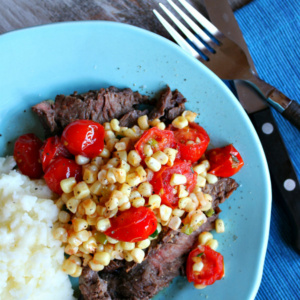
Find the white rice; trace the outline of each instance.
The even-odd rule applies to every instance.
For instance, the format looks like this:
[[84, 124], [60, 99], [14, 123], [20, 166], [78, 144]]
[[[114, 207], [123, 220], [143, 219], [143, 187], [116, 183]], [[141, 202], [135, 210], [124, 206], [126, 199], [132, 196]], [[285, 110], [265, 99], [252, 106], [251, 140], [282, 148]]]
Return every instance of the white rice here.
[[64, 251], [60, 242], [54, 239], [51, 233], [52, 224], [57, 220], [58, 210], [51, 199], [53, 195], [46, 185], [44, 180], [31, 180], [27, 177], [12, 169], [16, 165], [12, 157], [5, 158], [0, 158], [0, 299], [11, 300], [63, 300], [76, 299], [72, 296], [73, 292], [68, 276], [60, 270], [64, 257]]

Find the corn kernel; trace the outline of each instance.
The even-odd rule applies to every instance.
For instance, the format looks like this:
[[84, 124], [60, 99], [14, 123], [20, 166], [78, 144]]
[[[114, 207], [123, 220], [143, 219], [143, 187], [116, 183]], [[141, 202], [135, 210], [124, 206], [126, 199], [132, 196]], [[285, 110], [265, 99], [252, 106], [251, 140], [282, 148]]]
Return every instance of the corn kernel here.
[[95, 238], [94, 237], [90, 237], [87, 241], [83, 242], [82, 246], [84, 250], [88, 252], [89, 253], [94, 253], [96, 251], [97, 247], [97, 243]]
[[80, 201], [80, 200], [73, 197], [71, 198], [67, 201], [66, 206], [70, 212], [71, 211], [72, 213], [76, 213], [78, 205], [79, 205]]
[[200, 175], [197, 176], [197, 181], [196, 185], [200, 187], [205, 187], [206, 182], [206, 178], [205, 178]]
[[129, 209], [131, 207], [131, 203], [129, 202], [127, 202], [123, 204], [119, 207], [120, 212], [121, 211], [123, 211]]
[[142, 166], [138, 166], [140, 167], [137, 167], [135, 171], [140, 178], [141, 180], [141, 182], [143, 182], [147, 180], [147, 174], [145, 170]]
[[161, 197], [159, 195], [153, 194], [155, 195], [152, 195], [149, 197], [148, 204], [151, 205], [151, 209], [159, 208], [161, 203]]
[[155, 172], [159, 171], [161, 169], [161, 165], [160, 162], [155, 159], [156, 158], [150, 157], [146, 157], [145, 160], [144, 160], [149, 169], [150, 169]]
[[122, 249], [127, 251], [132, 250], [135, 248], [135, 243], [129, 242], [120, 242]]
[[148, 123], [153, 127], [160, 123], [160, 119], [157, 118], [153, 120]]
[[78, 250], [78, 247], [76, 246], [72, 246], [69, 244], [65, 246], [64, 252], [67, 254], [72, 255], [77, 254]]
[[119, 120], [115, 119], [113, 119], [110, 121], [110, 125], [113, 131], [117, 132], [120, 131]]
[[130, 164], [134, 167], [135, 167], [139, 166], [142, 159], [141, 158], [137, 151], [133, 150], [131, 150], [128, 155], [128, 158], [127, 159], [129, 164]]
[[136, 248], [134, 249], [133, 249], [130, 253], [133, 259], [136, 263], [141, 263], [143, 260], [145, 256], [145, 252], [142, 249]]
[[137, 208], [145, 205], [145, 199], [141, 197], [140, 197], [133, 199], [131, 202], [132, 206]]
[[209, 232], [202, 232], [198, 237], [198, 241], [200, 245], [205, 245], [209, 240], [213, 239], [213, 235]]
[[143, 240], [139, 242], [137, 242], [137, 248], [144, 249], [148, 248], [150, 245], [151, 241], [148, 239], [144, 239], [146, 240]]
[[114, 198], [110, 198], [110, 200], [105, 203], [106, 208], [110, 211], [115, 209], [118, 208], [118, 199], [113, 197]]
[[102, 218], [98, 220], [96, 226], [97, 230], [103, 232], [107, 230], [107, 229], [111, 227], [111, 224], [109, 219], [105, 218], [104, 219]]
[[181, 209], [185, 209], [188, 204], [192, 202], [192, 199], [188, 197], [184, 197], [184, 198], [179, 199], [178, 203], [178, 207]]
[[167, 164], [167, 163], [169, 159], [167, 155], [163, 152], [162, 151], [158, 151], [156, 152], [151, 156], [154, 158], [158, 161], [161, 162], [159, 163], [163, 165]]
[[138, 190], [140, 194], [144, 197], [150, 197], [152, 195], [153, 191], [153, 186], [148, 182], [143, 182], [145, 183], [141, 183], [138, 187]]
[[175, 208], [177, 209], [173, 209], [172, 213], [174, 216], [181, 217], [184, 215], [185, 211], [181, 209], [179, 209]]
[[139, 117], [137, 121], [137, 122], [139, 126], [142, 130], [147, 130], [149, 127], [148, 120], [148, 116], [146, 115]]
[[117, 244], [119, 241], [108, 236], [106, 237], [108, 242], [111, 244]]
[[120, 183], [124, 183], [126, 180], [126, 171], [124, 169], [120, 168], [113, 168], [112, 171], [114, 175], [117, 182]]
[[225, 228], [224, 221], [221, 219], [217, 219], [215, 222], [215, 229], [217, 233], [221, 233], [225, 232]]
[[173, 216], [170, 220], [169, 225], [168, 223], [168, 227], [172, 229], [172, 230], [176, 230], [180, 227], [181, 223], [181, 221], [180, 217], [176, 216]]
[[163, 204], [164, 205], [161, 205], [159, 209], [160, 215], [160, 217], [162, 221], [166, 221], [169, 220], [172, 213], [172, 209], [169, 207]]
[[72, 192], [74, 187], [75, 187], [76, 183], [77, 183], [75, 177], [70, 177], [66, 179], [64, 179], [60, 182], [60, 186], [63, 192], [67, 194]]
[[69, 275], [73, 275], [71, 274], [75, 273], [77, 265], [73, 262], [67, 259], [67, 260], [64, 261], [62, 267], [63, 272], [67, 273]]
[[172, 186], [185, 184], [187, 183], [187, 179], [186, 176], [185, 176], [181, 174], [172, 174], [170, 181], [170, 185]]
[[75, 278], [80, 277], [82, 273], [83, 268], [77, 265], [76, 267], [76, 271], [72, 274], [69, 275]]
[[194, 263], [192, 268], [193, 270], [193, 271], [197, 272], [201, 272], [204, 266], [203, 262], [199, 261], [201, 262], [195, 263]]
[[81, 204], [84, 208], [86, 216], [87, 215], [91, 215], [95, 213], [96, 209], [96, 203], [91, 199], [88, 199], [84, 200]]
[[146, 144], [143, 149], [143, 152], [146, 157], [151, 157], [153, 153], [152, 147], [150, 145]]
[[85, 182], [80, 182], [75, 186], [73, 190], [75, 198], [80, 200], [90, 195], [90, 191], [89, 188]]
[[65, 211], [60, 211], [58, 215], [58, 218], [59, 222], [63, 223], [67, 223], [69, 222], [71, 217], [69, 213]]
[[141, 180], [139, 176], [135, 173], [130, 173], [132, 174], [127, 174], [126, 178], [126, 182], [132, 187], [138, 186], [141, 182]]
[[176, 118], [172, 121], [172, 124], [175, 128], [182, 129], [187, 126], [188, 126], [188, 121], [185, 117], [181, 116], [180, 116]]
[[94, 260], [90, 260], [88, 263], [89, 266], [91, 270], [95, 271], [96, 272], [102, 271], [104, 269], [104, 265], [98, 264], [96, 264], [92, 261]]
[[127, 151], [125, 150], [120, 150], [115, 152], [114, 151], [114, 156], [115, 156], [119, 159], [124, 161], [127, 162]]
[[106, 178], [108, 182], [108, 183], [112, 184], [117, 182], [115, 181], [117, 181], [112, 168], [108, 170], [107, 173]]
[[124, 183], [123, 183], [119, 189], [119, 191], [123, 193], [123, 195], [127, 196], [129, 197], [131, 192], [131, 188], [128, 184]]
[[104, 147], [101, 153], [100, 152], [100, 157], [107, 158], [111, 157], [110, 156], [110, 151], [106, 148]]
[[163, 152], [167, 155], [169, 160], [168, 161], [167, 165], [169, 166], [173, 166], [176, 156], [178, 152], [179, 151], [171, 148], [165, 148]]
[[216, 250], [217, 250], [218, 246], [218, 241], [214, 239], [210, 239], [210, 241], [209, 239], [205, 245], [209, 246], [211, 249]]
[[206, 285], [196, 284], [194, 284], [194, 287], [197, 289], [202, 289], [206, 288]]
[[207, 182], [210, 184], [214, 184], [218, 181], [218, 177], [212, 174], [210, 174], [208, 173], [206, 177]]
[[190, 111], [184, 111], [182, 114], [182, 116], [186, 118], [189, 122], [194, 122], [196, 117], [197, 117], [197, 113]]
[[78, 218], [76, 218], [72, 220], [73, 228], [75, 232], [76, 232], [86, 229], [88, 226], [88, 222], [87, 224], [86, 220]]
[[193, 170], [198, 174], [200, 174], [204, 172], [205, 170], [206, 172], [206, 165], [202, 163], [200, 164], [199, 164], [195, 166], [193, 166]]
[[88, 163], [89, 163], [90, 159], [89, 158], [82, 155], [76, 155], [75, 158], [75, 162], [79, 165], [84, 165]]

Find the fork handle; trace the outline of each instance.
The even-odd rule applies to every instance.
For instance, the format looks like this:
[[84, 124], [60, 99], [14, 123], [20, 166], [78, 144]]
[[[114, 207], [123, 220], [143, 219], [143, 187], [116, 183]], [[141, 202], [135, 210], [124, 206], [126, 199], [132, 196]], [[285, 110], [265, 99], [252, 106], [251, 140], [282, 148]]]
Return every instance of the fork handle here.
[[264, 81], [258, 77], [255, 73], [251, 73], [251, 75], [245, 80], [247, 80], [256, 85], [267, 100], [268, 103], [280, 113], [281, 113], [283, 117], [290, 121], [290, 123], [300, 130], [300, 104], [295, 101], [290, 99], [285, 95], [277, 89]]

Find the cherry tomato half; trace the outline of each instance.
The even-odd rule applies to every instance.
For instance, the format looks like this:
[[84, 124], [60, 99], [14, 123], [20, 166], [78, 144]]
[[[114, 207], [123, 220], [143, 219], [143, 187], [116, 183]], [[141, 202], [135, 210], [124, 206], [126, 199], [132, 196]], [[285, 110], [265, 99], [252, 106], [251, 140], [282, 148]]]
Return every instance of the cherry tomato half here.
[[121, 212], [114, 218], [110, 219], [111, 223], [111, 227], [105, 231], [105, 234], [112, 238], [122, 241], [129, 242], [136, 242], [141, 241], [147, 238], [154, 233], [157, 227], [157, 220], [153, 212], [147, 207], [142, 206], [137, 208], [133, 207], [127, 210]]
[[197, 175], [192, 169], [191, 163], [179, 160], [175, 160], [173, 167], [164, 166], [163, 165], [159, 172], [155, 172], [151, 182], [155, 194], [159, 194], [161, 198], [162, 202], [161, 203], [176, 209], [179, 200], [178, 195], [173, 193], [174, 187], [170, 185], [170, 181], [173, 174], [181, 174], [186, 176], [187, 180], [187, 184], [185, 185], [186, 189], [189, 193], [193, 190], [196, 184], [197, 180]]
[[14, 159], [16, 160], [19, 170], [20, 168], [21, 173], [28, 176], [32, 179], [37, 179], [41, 177], [43, 173], [42, 165], [39, 159], [39, 151], [43, 144], [41, 140], [34, 134], [30, 133], [31, 134], [26, 134], [19, 137], [16, 141], [14, 147]]
[[71, 158], [72, 156], [71, 154], [66, 148], [61, 141], [60, 137], [56, 136], [46, 139], [40, 151], [40, 159], [43, 167], [43, 171], [47, 170], [46, 169], [55, 158], [62, 157]]
[[232, 144], [221, 148], [212, 149], [205, 154], [210, 163], [209, 173], [221, 177], [229, 177], [235, 174], [241, 169], [244, 164], [243, 160], [241, 156], [238, 151], [234, 148]]
[[45, 173], [44, 178], [49, 188], [54, 192], [58, 194], [62, 194], [63, 192], [60, 186], [61, 179], [62, 180], [71, 177], [75, 177], [75, 178], [77, 182], [81, 181], [82, 177], [82, 170], [81, 166], [77, 165], [73, 160], [61, 157], [55, 159], [48, 167]]
[[[196, 284], [205, 285], [212, 285], [216, 280], [220, 280], [224, 275], [224, 269], [223, 256], [219, 253], [215, 251], [208, 246], [204, 245], [199, 245], [198, 247], [191, 251], [188, 257], [186, 268], [186, 272], [188, 281]], [[199, 272], [193, 271], [194, 258], [201, 258], [203, 265], [203, 269]]]
[[93, 158], [99, 155], [102, 151], [104, 147], [104, 137], [105, 131], [102, 125], [98, 123], [88, 120], [76, 120], [68, 125], [64, 130], [62, 134], [62, 141], [66, 148], [74, 155], [81, 155], [85, 156], [89, 158]]
[[177, 129], [172, 126], [171, 125], [171, 129], [174, 130], [174, 135], [178, 146], [179, 154], [179, 158], [182, 160], [187, 160], [193, 162], [198, 161], [204, 153], [209, 143], [210, 139], [206, 131], [200, 126], [196, 123], [190, 122], [188, 127], [181, 129]]
[[144, 151], [144, 146], [146, 145], [150, 145], [153, 151], [154, 152], [158, 151], [162, 151], [166, 148], [174, 148], [176, 145], [173, 132], [168, 130], [161, 130], [155, 127], [154, 127], [150, 129], [146, 131], [145, 131], [139, 140], [135, 145], [136, 150], [142, 158], [143, 159], [145, 158]]

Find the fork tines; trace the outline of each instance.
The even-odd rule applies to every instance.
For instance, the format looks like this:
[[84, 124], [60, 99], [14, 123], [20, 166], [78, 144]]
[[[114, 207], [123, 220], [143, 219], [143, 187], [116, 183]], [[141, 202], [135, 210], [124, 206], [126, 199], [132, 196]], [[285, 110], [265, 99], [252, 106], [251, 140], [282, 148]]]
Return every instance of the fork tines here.
[[186, 36], [187, 40], [184, 39], [162, 16], [157, 10], [153, 10], [153, 11], [157, 18], [178, 44], [190, 54], [201, 59], [207, 60], [209, 53], [214, 53], [214, 46], [219, 45], [219, 41], [214, 37], [221, 33], [217, 28], [200, 13], [187, 2], [184, 0], [178, 0], [185, 8], [194, 18], [201, 26], [201, 27], [196, 24], [188, 15], [171, 0], [167, 0], [173, 8], [189, 26], [193, 31], [189, 30], [181, 21], [179, 21], [171, 11], [161, 3], [158, 4], [168, 16], [176, 25], [185, 36]]

